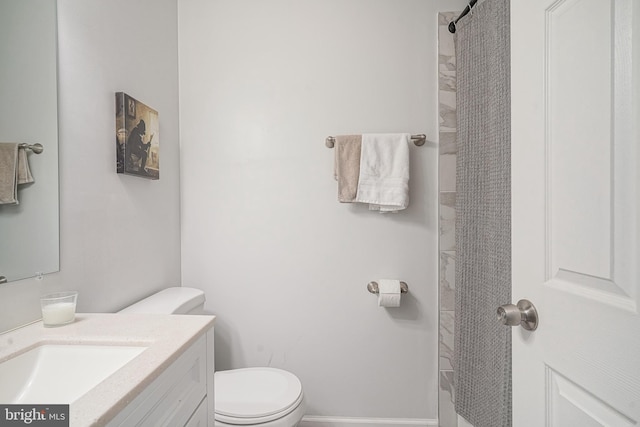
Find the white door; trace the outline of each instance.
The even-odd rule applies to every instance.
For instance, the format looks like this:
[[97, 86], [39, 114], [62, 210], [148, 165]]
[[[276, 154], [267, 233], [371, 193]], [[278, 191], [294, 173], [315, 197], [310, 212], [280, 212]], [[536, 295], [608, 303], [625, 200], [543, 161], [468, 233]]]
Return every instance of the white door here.
[[527, 298], [537, 307], [540, 321], [537, 331], [528, 332], [519, 327], [513, 329], [513, 397], [514, 427], [541, 427], [640, 426], [640, 89], [640, 0], [512, 0], [511, 4], [512, 58], [512, 174], [513, 302]]

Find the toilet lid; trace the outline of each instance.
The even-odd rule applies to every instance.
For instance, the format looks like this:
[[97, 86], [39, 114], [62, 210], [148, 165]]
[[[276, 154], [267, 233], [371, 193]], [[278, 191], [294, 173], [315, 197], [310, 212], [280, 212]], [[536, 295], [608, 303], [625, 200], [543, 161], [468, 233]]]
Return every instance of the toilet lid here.
[[275, 419], [283, 416], [294, 410], [302, 400], [302, 386], [298, 378], [290, 372], [274, 368], [255, 368], [234, 369], [226, 371], [219, 371], [214, 373], [215, 399], [215, 411], [217, 419], [230, 417], [240, 419], [249, 419], [253, 421], [265, 419]]

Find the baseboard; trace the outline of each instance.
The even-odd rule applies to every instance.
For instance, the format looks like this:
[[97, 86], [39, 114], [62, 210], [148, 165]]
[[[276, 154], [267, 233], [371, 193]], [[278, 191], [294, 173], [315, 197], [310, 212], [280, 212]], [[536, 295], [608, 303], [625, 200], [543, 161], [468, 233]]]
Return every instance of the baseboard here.
[[297, 427], [411, 427], [415, 427], [438, 426], [438, 419], [432, 419], [398, 418], [371, 418], [349, 417], [340, 417], [314, 416], [304, 416]]

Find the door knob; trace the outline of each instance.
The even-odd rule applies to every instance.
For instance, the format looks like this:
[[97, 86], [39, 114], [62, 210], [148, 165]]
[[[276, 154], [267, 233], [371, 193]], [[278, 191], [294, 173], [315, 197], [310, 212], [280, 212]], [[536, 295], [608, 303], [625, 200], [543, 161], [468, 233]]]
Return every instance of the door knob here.
[[520, 325], [526, 330], [532, 331], [536, 330], [538, 323], [538, 315], [535, 307], [530, 301], [523, 299], [518, 301], [517, 305], [507, 304], [500, 306], [497, 310], [498, 320], [503, 324], [509, 326], [515, 326]]

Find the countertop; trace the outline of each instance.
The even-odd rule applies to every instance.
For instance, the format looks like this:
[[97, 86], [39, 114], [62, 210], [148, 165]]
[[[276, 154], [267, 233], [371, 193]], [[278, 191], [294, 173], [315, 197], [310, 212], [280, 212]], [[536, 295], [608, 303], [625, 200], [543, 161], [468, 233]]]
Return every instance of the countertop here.
[[[43, 344], [140, 345], [148, 348], [143, 352], [81, 397], [70, 404], [70, 427], [101, 426], [108, 422], [123, 409], [191, 345], [198, 338], [213, 326], [215, 316], [197, 315], [133, 314], [117, 313], [119, 314], [76, 314], [76, 319], [74, 323], [54, 328], [44, 328], [41, 321], [0, 335], [0, 362], [15, 356]], [[35, 402], [45, 404], [49, 402]]]

